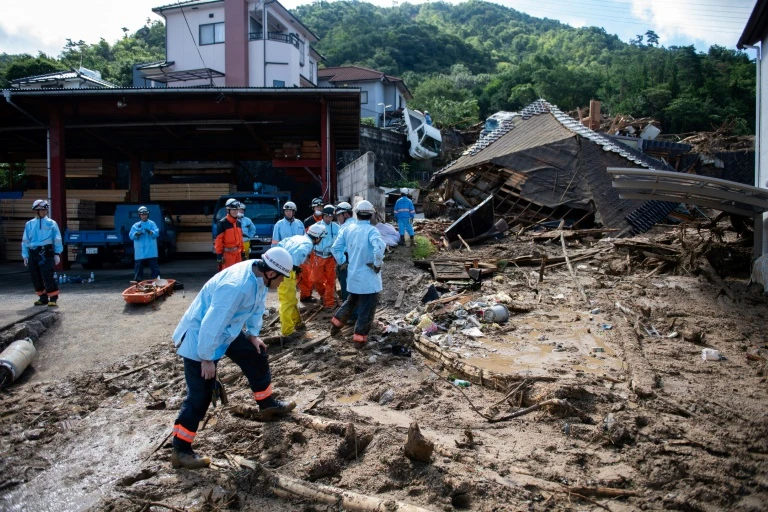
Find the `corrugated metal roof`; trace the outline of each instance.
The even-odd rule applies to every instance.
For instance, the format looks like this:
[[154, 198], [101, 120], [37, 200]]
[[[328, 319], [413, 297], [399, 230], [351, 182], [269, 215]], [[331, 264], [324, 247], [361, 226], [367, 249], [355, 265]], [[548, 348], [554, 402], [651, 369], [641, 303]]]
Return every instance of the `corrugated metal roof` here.
[[12, 81], [12, 85], [30, 84], [49, 81], [62, 80], [81, 79], [98, 85], [107, 88], [115, 88], [116, 85], [106, 81], [75, 71], [62, 71], [60, 72], [56, 72], [20, 78]]
[[163, 5], [158, 7], [152, 8], [152, 12], [159, 12], [165, 10], [182, 7], [186, 7], [205, 4], [222, 2], [225, 0], [191, 0], [184, 2], [180, 2], [169, 4]]

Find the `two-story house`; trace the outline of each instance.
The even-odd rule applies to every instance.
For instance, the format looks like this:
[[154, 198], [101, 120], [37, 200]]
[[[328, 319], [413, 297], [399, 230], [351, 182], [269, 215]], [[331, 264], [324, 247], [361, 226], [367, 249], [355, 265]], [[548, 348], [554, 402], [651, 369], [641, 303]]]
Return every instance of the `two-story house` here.
[[412, 95], [402, 79], [374, 70], [357, 66], [336, 67], [322, 68], [318, 70], [318, 86], [323, 87], [358, 87], [361, 91], [361, 118], [375, 118], [377, 127], [383, 126], [385, 118], [389, 118], [390, 114], [406, 107], [406, 101], [412, 99]]
[[276, 0], [192, 0], [153, 8], [154, 12], [166, 19], [166, 60], [137, 66], [133, 85], [140, 87], [212, 87], [315, 87], [317, 83], [317, 63], [324, 58], [310, 46], [319, 39], [282, 5]]

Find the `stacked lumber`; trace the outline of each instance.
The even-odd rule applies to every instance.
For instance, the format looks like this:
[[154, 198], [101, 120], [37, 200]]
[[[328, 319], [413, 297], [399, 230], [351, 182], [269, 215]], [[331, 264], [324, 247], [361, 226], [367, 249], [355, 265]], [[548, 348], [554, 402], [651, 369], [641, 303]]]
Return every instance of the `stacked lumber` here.
[[71, 199], [66, 200], [67, 205], [66, 209], [67, 219], [90, 220], [95, 221], [96, 207], [96, 202], [91, 200]]
[[237, 188], [236, 185], [225, 183], [197, 183], [193, 184], [150, 184], [150, 197], [152, 201], [202, 200], [217, 200], [220, 196], [236, 192]]
[[114, 229], [114, 215], [97, 215], [96, 218], [96, 223], [97, 229], [105, 230], [109, 230]]
[[235, 165], [230, 162], [209, 162], [207, 163], [184, 163], [162, 164], [155, 164], [153, 174], [158, 175], [187, 176], [198, 175], [211, 175], [230, 174], [235, 171]]
[[319, 142], [315, 141], [302, 141], [302, 144], [300, 152], [300, 158], [305, 159], [320, 159], [321, 155], [321, 151], [320, 147]]
[[[97, 202], [118, 203], [126, 202], [128, 193], [128, 189], [66, 189], [66, 195], [67, 199], [72, 199], [89, 200]], [[23, 198], [31, 204], [36, 199], [47, 197], [48, 193], [46, 190], [31, 189], [24, 192]]]
[[177, 224], [176, 226], [178, 230], [183, 231], [187, 228], [192, 227], [202, 227], [211, 228], [213, 220], [213, 215], [200, 215], [185, 214], [177, 216]]
[[[31, 208], [32, 201], [28, 199], [4, 199], [0, 201], [0, 217], [9, 218], [17, 218], [30, 219], [34, 217], [34, 213]], [[94, 201], [90, 200], [84, 200], [72, 198], [66, 199], [66, 212], [68, 218], [81, 219], [94, 219], [96, 206]]]
[[[69, 178], [83, 178], [98, 177], [104, 174], [115, 174], [111, 172], [104, 172], [114, 170], [114, 169], [106, 167], [101, 159], [65, 159], [65, 175]], [[47, 159], [28, 159], [25, 166], [26, 174], [32, 176], [40, 176], [47, 177], [48, 167]]]
[[[2, 254], [5, 260], [10, 261], [21, 261], [21, 241], [26, 223], [28, 219], [4, 219], [0, 221], [0, 238], [3, 242], [3, 250]], [[31, 218], [31, 214], [26, 216]]]
[[182, 232], [177, 234], [177, 252], [182, 253], [190, 253], [194, 252], [213, 253], [213, 242], [211, 232]]

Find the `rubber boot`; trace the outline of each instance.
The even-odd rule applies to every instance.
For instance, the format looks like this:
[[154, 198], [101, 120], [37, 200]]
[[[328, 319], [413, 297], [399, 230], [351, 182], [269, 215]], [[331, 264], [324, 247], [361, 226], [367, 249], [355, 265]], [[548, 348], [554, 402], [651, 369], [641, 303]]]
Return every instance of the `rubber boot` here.
[[259, 402], [260, 414], [260, 420], [267, 421], [289, 414], [296, 406], [295, 402], [280, 401], [271, 397]]
[[48, 295], [42, 295], [34, 303], [35, 306], [44, 306], [48, 304], [49, 300], [47, 296]]
[[200, 469], [210, 466], [211, 461], [210, 457], [198, 455], [193, 451], [184, 451], [174, 446], [171, 457], [171, 463], [173, 468]]
[[405, 246], [405, 239], [404, 235], [401, 235], [399, 241], [398, 240], [398, 245], [403, 246]]

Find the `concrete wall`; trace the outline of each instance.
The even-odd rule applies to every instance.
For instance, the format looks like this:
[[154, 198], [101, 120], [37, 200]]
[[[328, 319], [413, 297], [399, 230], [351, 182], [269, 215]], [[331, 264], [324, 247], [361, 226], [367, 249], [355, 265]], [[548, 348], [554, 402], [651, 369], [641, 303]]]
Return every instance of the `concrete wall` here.
[[[172, 70], [177, 71], [197, 69], [207, 67], [225, 73], [225, 43], [199, 46], [199, 27], [204, 24], [224, 22], [224, 2], [213, 4], [204, 4], [193, 10], [185, 7], [183, 15], [180, 9], [166, 13], [167, 60], [176, 62]], [[209, 80], [201, 81], [173, 82], [169, 86], [185, 87], [199, 85], [207, 85]], [[213, 80], [217, 86], [225, 86], [224, 78], [218, 78]]]
[[385, 206], [385, 196], [383, 190], [376, 186], [375, 179], [376, 155], [371, 152], [367, 152], [342, 169], [338, 171], [337, 184], [337, 193], [340, 200], [348, 200], [353, 206], [362, 199], [370, 201], [383, 219]]

